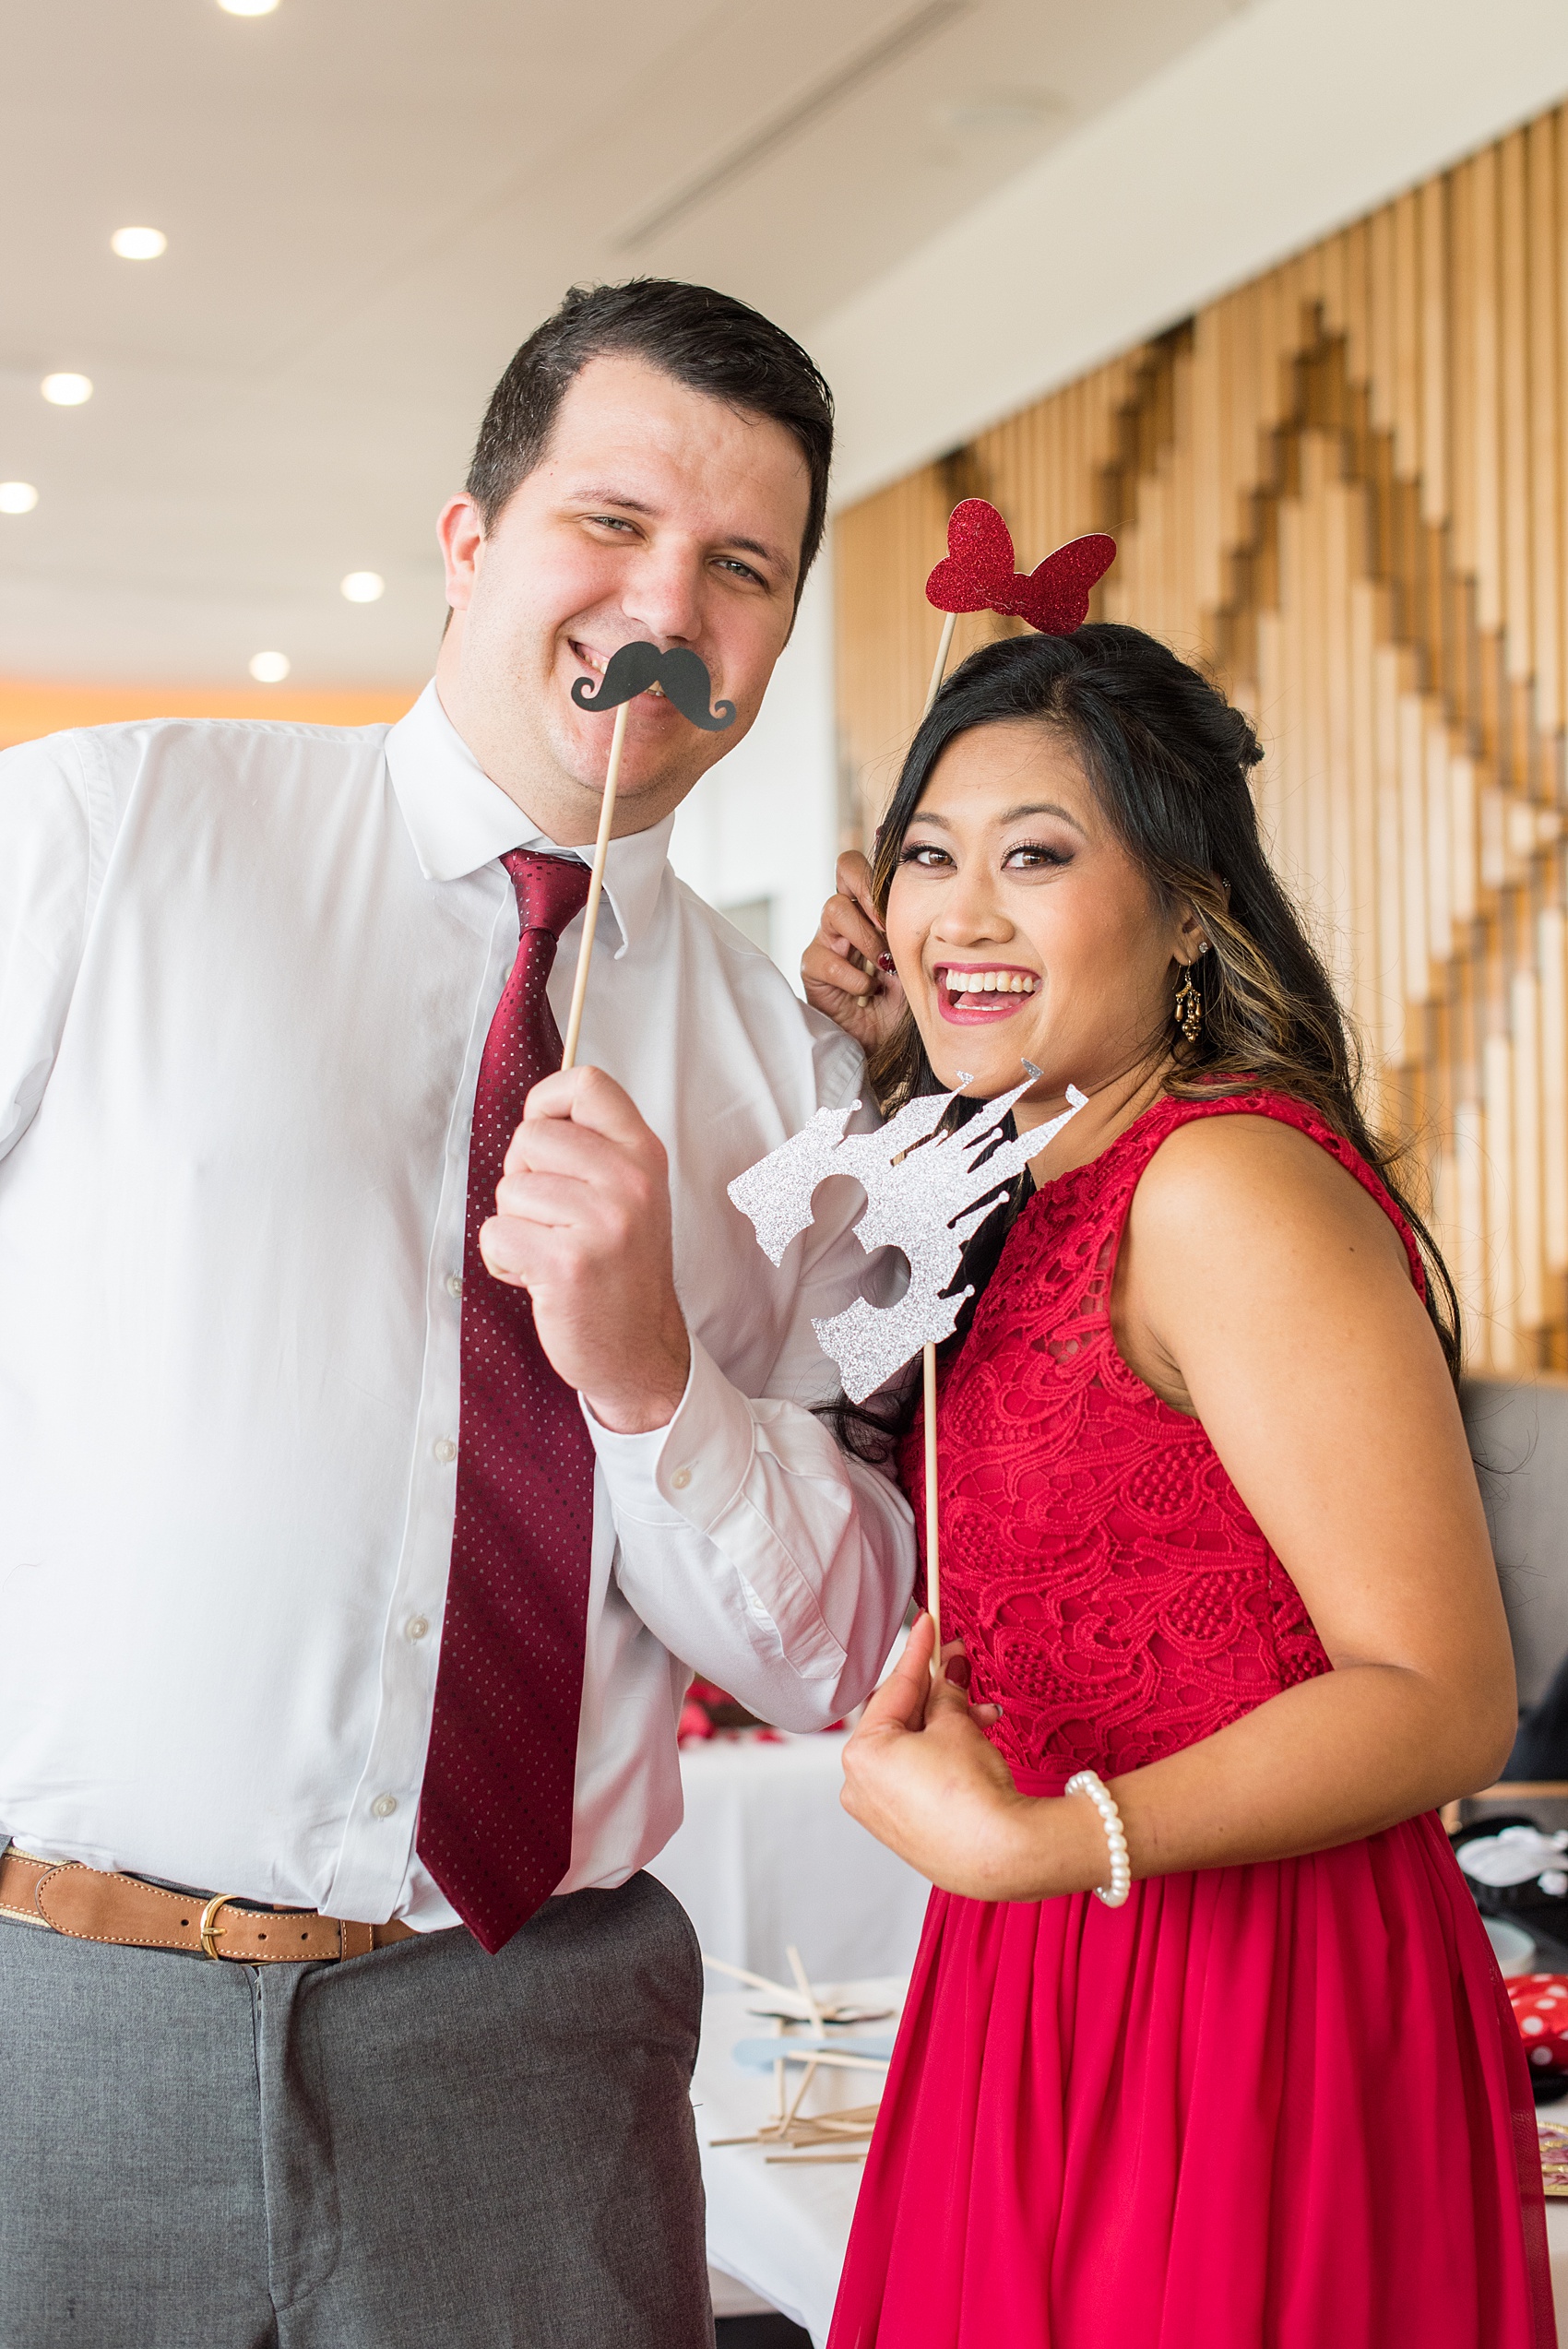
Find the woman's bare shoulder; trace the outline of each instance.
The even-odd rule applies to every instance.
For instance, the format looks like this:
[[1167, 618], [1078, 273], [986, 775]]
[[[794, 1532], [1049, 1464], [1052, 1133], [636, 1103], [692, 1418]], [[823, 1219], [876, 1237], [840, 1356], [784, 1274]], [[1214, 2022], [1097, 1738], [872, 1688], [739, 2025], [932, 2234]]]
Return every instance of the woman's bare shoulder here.
[[1265, 1245], [1290, 1257], [1300, 1249], [1370, 1253], [1409, 1275], [1403, 1240], [1384, 1208], [1340, 1161], [1300, 1128], [1266, 1115], [1241, 1111], [1190, 1120], [1175, 1129], [1155, 1151], [1134, 1192], [1131, 1219], [1144, 1246], [1171, 1246], [1206, 1262], [1223, 1261], [1229, 1252]]

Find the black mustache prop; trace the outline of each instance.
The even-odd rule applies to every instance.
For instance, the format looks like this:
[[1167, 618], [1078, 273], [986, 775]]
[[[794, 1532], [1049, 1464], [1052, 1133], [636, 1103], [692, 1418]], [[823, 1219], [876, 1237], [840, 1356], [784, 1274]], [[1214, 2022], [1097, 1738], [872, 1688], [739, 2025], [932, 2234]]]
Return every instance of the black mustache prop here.
[[657, 684], [687, 719], [706, 730], [721, 730], [732, 723], [736, 714], [734, 703], [721, 699], [710, 712], [711, 681], [703, 659], [688, 647], [676, 647], [662, 653], [651, 642], [640, 641], [621, 646], [611, 657], [596, 694], [588, 678], [578, 678], [571, 688], [573, 700], [580, 708], [601, 711], [614, 708]]

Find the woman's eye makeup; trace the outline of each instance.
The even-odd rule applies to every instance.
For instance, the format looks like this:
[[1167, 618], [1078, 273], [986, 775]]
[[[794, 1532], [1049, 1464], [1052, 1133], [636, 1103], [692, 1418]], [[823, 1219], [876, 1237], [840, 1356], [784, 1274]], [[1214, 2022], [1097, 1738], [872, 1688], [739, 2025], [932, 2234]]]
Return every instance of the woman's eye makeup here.
[[[1002, 868], [1010, 872], [1033, 872], [1059, 868], [1072, 861], [1072, 848], [1038, 841], [1015, 843], [1003, 853]], [[952, 853], [939, 844], [928, 841], [914, 841], [906, 843], [899, 853], [899, 864], [933, 872], [954, 864]]]
[[1071, 861], [1072, 850], [1047, 843], [1035, 841], [1016, 844], [1006, 851], [1004, 860], [1004, 868], [1016, 870], [1035, 870], [1062, 866]]
[[932, 870], [952, 861], [949, 852], [938, 844], [931, 842], [911, 842], [904, 844], [899, 855], [899, 864]]

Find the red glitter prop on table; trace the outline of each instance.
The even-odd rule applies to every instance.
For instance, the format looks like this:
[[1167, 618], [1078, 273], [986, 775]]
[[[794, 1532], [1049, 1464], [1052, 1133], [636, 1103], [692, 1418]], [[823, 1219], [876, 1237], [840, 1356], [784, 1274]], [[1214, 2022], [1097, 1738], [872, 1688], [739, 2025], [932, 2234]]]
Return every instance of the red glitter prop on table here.
[[961, 501], [949, 518], [947, 556], [930, 573], [925, 591], [929, 603], [947, 613], [990, 611], [1021, 618], [1040, 633], [1063, 635], [1074, 633], [1087, 619], [1090, 591], [1115, 559], [1116, 540], [1104, 533], [1088, 534], [1064, 544], [1027, 575], [1017, 573], [1012, 537], [1001, 514], [983, 498]]

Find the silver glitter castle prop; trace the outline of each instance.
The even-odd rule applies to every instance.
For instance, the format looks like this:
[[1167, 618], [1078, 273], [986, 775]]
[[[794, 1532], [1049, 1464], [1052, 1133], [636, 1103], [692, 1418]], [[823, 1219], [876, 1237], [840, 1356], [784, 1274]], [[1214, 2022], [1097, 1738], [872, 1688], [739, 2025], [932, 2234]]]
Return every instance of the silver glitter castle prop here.
[[897, 1247], [910, 1263], [909, 1284], [896, 1304], [877, 1309], [861, 1298], [836, 1317], [813, 1320], [816, 1336], [839, 1370], [845, 1392], [857, 1404], [879, 1388], [923, 1346], [949, 1336], [969, 1287], [944, 1296], [958, 1269], [963, 1242], [984, 1218], [1002, 1186], [1012, 1181], [1084, 1104], [1087, 1097], [1069, 1086], [1067, 1109], [1053, 1121], [995, 1147], [982, 1166], [976, 1163], [1009, 1111], [1039, 1074], [1035, 1072], [956, 1133], [930, 1139], [956, 1094], [916, 1097], [874, 1133], [845, 1136], [845, 1126], [857, 1107], [819, 1110], [809, 1125], [729, 1184], [729, 1196], [754, 1224], [759, 1243], [777, 1266], [791, 1239], [810, 1226], [814, 1190], [830, 1175], [850, 1175], [863, 1185], [867, 1205], [854, 1229], [864, 1251]]

